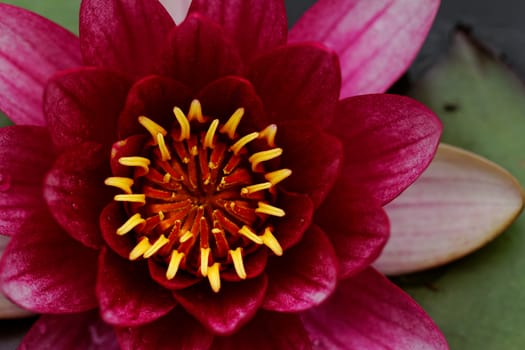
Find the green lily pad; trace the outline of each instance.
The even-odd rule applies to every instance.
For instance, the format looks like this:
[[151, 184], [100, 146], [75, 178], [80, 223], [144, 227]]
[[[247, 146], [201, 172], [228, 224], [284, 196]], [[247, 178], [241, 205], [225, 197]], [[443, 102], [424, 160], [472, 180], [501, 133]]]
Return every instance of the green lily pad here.
[[[449, 52], [414, 85], [410, 94], [430, 107], [440, 116], [444, 124], [443, 141], [478, 153], [502, 165], [514, 174], [521, 183], [525, 184], [525, 86], [512, 70], [463, 30], [458, 30], [454, 35]], [[434, 272], [416, 276], [417, 281], [423, 279], [424, 284], [419, 284], [406, 277], [400, 284], [424, 307], [443, 330], [453, 349], [525, 349], [525, 274], [525, 216], [522, 216], [499, 238], [481, 250], [455, 263], [440, 269], [439, 273]]]

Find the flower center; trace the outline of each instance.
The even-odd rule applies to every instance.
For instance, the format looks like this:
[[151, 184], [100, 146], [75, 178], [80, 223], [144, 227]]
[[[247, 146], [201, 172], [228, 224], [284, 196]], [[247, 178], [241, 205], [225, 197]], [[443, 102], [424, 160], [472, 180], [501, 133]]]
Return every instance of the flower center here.
[[174, 107], [175, 127], [170, 132], [145, 116], [138, 117], [138, 121], [153, 137], [144, 144], [141, 155], [118, 158], [118, 162], [122, 165], [133, 168], [133, 177], [110, 177], [105, 180], [106, 185], [117, 187], [125, 193], [114, 196], [114, 200], [123, 203], [129, 216], [128, 220], [116, 230], [116, 235], [131, 236], [135, 243], [129, 254], [129, 260], [153, 258], [166, 266], [166, 279], [171, 280], [182, 270], [195, 276], [207, 277], [213, 291], [218, 292], [221, 284], [220, 271], [232, 266], [240, 279], [247, 279], [243, 258], [265, 246], [278, 256], [284, 252], [274, 234], [273, 220], [285, 215], [285, 211], [275, 205], [278, 195], [275, 186], [292, 174], [290, 169], [283, 169], [267, 172], [265, 164], [280, 156], [283, 150], [275, 146], [276, 125], [271, 125], [259, 132], [253, 132], [243, 136], [237, 135], [237, 128], [244, 114], [244, 108], [237, 109], [224, 125], [220, 125], [219, 119], [212, 119], [203, 115], [199, 101], [193, 100], [187, 116], [180, 108]]

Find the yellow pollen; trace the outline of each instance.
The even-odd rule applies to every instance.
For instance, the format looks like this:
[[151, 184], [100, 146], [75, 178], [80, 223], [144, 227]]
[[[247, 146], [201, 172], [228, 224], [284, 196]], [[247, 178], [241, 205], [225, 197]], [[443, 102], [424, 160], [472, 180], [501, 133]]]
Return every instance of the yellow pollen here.
[[186, 139], [190, 138], [191, 131], [190, 128], [190, 124], [184, 113], [180, 108], [176, 107], [173, 110], [175, 116], [181, 128], [180, 136], [178, 141], [182, 141]]
[[200, 102], [195, 99], [191, 102], [188, 114], [188, 119], [189, 121], [196, 120], [200, 123], [202, 123], [205, 121], [204, 117], [202, 113], [202, 108]]
[[278, 256], [282, 256], [283, 252], [282, 248], [278, 241], [272, 233], [270, 228], [268, 227], [267, 227], [264, 232], [265, 233], [261, 236], [260, 236], [263, 242], [263, 244], [267, 246], [274, 254]]
[[160, 134], [164, 136], [168, 135], [167, 134], [167, 131], [161, 126], [152, 120], [144, 116], [140, 116], [138, 119], [139, 123], [151, 134], [156, 145], [157, 139], [157, 135]]
[[226, 133], [231, 140], [235, 137], [236, 130], [245, 112], [244, 108], [238, 108], [231, 116], [225, 124], [221, 127], [220, 132], [222, 133]]
[[254, 132], [244, 136], [235, 142], [230, 148], [231, 152], [232, 151], [236, 156], [244, 146], [250, 142], [258, 138], [259, 137], [259, 133], [258, 132]]
[[263, 162], [279, 157], [283, 152], [282, 148], [275, 148], [255, 153], [251, 156], [248, 159], [251, 164], [252, 167], [252, 171], [255, 171], [257, 166], [258, 165]]
[[189, 240], [195, 236], [189, 231], [187, 231], [179, 238], [179, 242], [182, 243], [183, 243]]
[[151, 245], [148, 238], [146, 237], [142, 237], [138, 244], [135, 246], [129, 254], [129, 260], [135, 260], [142, 256], [149, 249], [150, 249]]
[[160, 212], [159, 210], [158, 215], [161, 221], [164, 220], [165, 216], [163, 212], [161, 210]]
[[270, 124], [264, 129], [260, 132], [259, 137], [260, 138], [265, 138], [269, 147], [275, 147], [275, 138], [277, 131], [277, 126], [274, 124]]
[[242, 188], [240, 194], [244, 196], [247, 195], [252, 194], [252, 193], [264, 190], [266, 190], [272, 187], [272, 184], [269, 182], [264, 182], [266, 183], [262, 183], [248, 186]]
[[158, 145], [161, 155], [161, 159], [164, 161], [169, 160], [171, 159], [171, 155], [167, 147], [166, 148], [165, 140], [163, 135], [159, 133], [158, 135], [157, 133], [157, 141]]
[[138, 203], [145, 204], [146, 202], [145, 195], [143, 194], [121, 194], [114, 196], [114, 201], [128, 202]]
[[208, 148], [213, 149], [214, 147], [214, 136], [219, 123], [219, 119], [215, 119], [210, 125], [206, 133], [203, 146], [205, 147], [203, 148]]
[[155, 254], [156, 253], [165, 245], [169, 242], [169, 239], [167, 238], [163, 235], [161, 235], [154, 243], [144, 254], [144, 258], [148, 258]]
[[109, 177], [105, 179], [104, 183], [108, 186], [112, 186], [120, 189], [124, 192], [128, 194], [132, 193], [131, 187], [134, 183], [134, 180], [130, 178], [122, 177]]
[[261, 237], [257, 236], [255, 232], [250, 228], [248, 226], [244, 225], [238, 232], [240, 234], [257, 244], [263, 244], [263, 241]]
[[213, 265], [208, 268], [208, 272], [207, 276], [211, 287], [214, 292], [217, 293], [219, 292], [221, 286], [220, 273], [220, 263], [216, 262]]
[[144, 157], [136, 156], [132, 156], [130, 157], [122, 157], [118, 159], [119, 164], [126, 166], [133, 167], [139, 167], [143, 169], [147, 172], [149, 171], [150, 160]]
[[165, 183], [169, 183], [171, 179], [171, 175], [170, 173], [166, 173], [163, 177], [163, 182]]
[[273, 185], [275, 185], [280, 182], [289, 177], [292, 173], [293, 172], [289, 169], [281, 169], [266, 174], [264, 175], [265, 179], [269, 181]]
[[258, 202], [258, 208], [255, 209], [255, 212], [269, 215], [278, 217], [282, 217], [285, 216], [285, 212], [283, 209], [276, 207], [273, 206], [263, 202]]
[[145, 220], [141, 217], [140, 213], [137, 213], [132, 216], [121, 226], [116, 231], [117, 235], [124, 235], [131, 231], [132, 230], [137, 226], [143, 223], [145, 223]]
[[209, 247], [207, 248], [202, 248], [201, 246], [200, 251], [201, 256], [200, 269], [201, 273], [203, 277], [206, 277], [208, 273], [208, 268], [209, 270], [208, 264], [209, 256], [211, 251]]
[[238, 249], [228, 251], [230, 253], [234, 266], [235, 270], [240, 279], [246, 279], [247, 276], [243, 262], [242, 251], [241, 247], [236, 248]]
[[169, 281], [170, 280], [174, 278], [177, 272], [180, 265], [182, 259], [184, 258], [185, 254], [176, 250], [173, 250], [171, 255], [170, 258], [169, 264], [166, 273], [166, 277]]

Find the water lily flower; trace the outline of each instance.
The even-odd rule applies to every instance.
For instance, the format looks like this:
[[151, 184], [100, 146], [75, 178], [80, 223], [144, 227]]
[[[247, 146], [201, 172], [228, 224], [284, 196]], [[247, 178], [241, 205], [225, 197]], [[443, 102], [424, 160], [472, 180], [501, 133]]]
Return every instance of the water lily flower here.
[[79, 38], [39, 16], [16, 7], [0, 3], [0, 107], [17, 125], [0, 129], [0, 232], [12, 237], [0, 264], [0, 283], [5, 294], [18, 305], [42, 315], [23, 341], [22, 348], [214, 349], [251, 348], [299, 349], [402, 348], [447, 349], [446, 341], [432, 321], [416, 303], [370, 266], [389, 238], [389, 220], [383, 208], [414, 182], [429, 164], [438, 146], [441, 124], [431, 110], [406, 97], [380, 94], [406, 69], [423, 40], [437, 9], [438, 1], [318, 1], [288, 34], [283, 1], [247, 0], [193, 1], [183, 22], [175, 25], [178, 1], [168, 2], [172, 17], [159, 2], [150, 0], [82, 0]]

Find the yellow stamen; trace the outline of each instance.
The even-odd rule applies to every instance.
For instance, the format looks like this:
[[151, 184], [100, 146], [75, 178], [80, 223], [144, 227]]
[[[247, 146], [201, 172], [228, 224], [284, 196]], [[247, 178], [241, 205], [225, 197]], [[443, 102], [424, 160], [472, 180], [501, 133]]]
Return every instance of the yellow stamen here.
[[118, 159], [119, 164], [126, 166], [135, 167], [139, 167], [143, 169], [147, 172], [149, 171], [150, 160], [144, 157], [136, 156], [132, 156], [130, 157], [122, 157]]
[[269, 182], [264, 182], [266, 183], [262, 183], [248, 186], [242, 188], [240, 193], [244, 196], [256, 192], [268, 189], [272, 187], [272, 184]]
[[277, 127], [275, 124], [271, 124], [261, 131], [259, 135], [260, 138], [265, 138], [269, 147], [275, 147], [275, 138], [277, 131]]
[[257, 236], [255, 232], [249, 227], [245, 225], [237, 232], [240, 234], [257, 244], [263, 244], [263, 241], [261, 237]]
[[216, 263], [209, 267], [207, 276], [211, 287], [214, 292], [217, 293], [219, 292], [221, 286], [220, 273], [220, 263], [216, 262]]
[[221, 127], [220, 132], [222, 133], [226, 133], [231, 140], [235, 137], [235, 133], [238, 126], [243, 116], [245, 111], [244, 108], [238, 108], [231, 116], [225, 124]]
[[125, 193], [130, 194], [132, 193], [131, 186], [133, 185], [134, 181], [133, 179], [124, 177], [109, 177], [105, 179], [104, 183], [108, 186], [112, 186], [120, 189], [125, 192]]
[[155, 254], [156, 253], [165, 245], [169, 242], [169, 239], [167, 238], [163, 235], [162, 235], [158, 237], [158, 238], [154, 243], [144, 254], [144, 258], [148, 258]]
[[144, 194], [121, 194], [114, 196], [114, 201], [128, 202], [138, 203], [145, 204], [146, 202], [146, 198]]
[[208, 264], [210, 252], [211, 251], [209, 247], [207, 248], [202, 248], [201, 246], [200, 251], [201, 256], [200, 269], [201, 273], [203, 277], [206, 277], [207, 276], [209, 267]]
[[165, 143], [165, 140], [163, 135], [159, 133], [158, 135], [157, 133], [157, 141], [158, 145], [161, 155], [161, 159], [164, 161], [169, 160], [171, 159], [171, 155]]
[[205, 147], [203, 148], [208, 148], [213, 149], [214, 147], [214, 136], [219, 123], [219, 119], [215, 119], [210, 125], [206, 133], [203, 146]]
[[179, 242], [182, 243], [183, 243], [189, 240], [195, 236], [189, 231], [187, 231], [179, 238]]
[[171, 179], [171, 175], [170, 173], [166, 173], [163, 177], [163, 182], [165, 183], [169, 183]]
[[264, 176], [266, 180], [267, 180], [274, 185], [282, 181], [288, 177], [293, 173], [290, 169], [281, 169], [265, 174]]
[[268, 150], [255, 153], [251, 156], [248, 159], [252, 166], [252, 171], [255, 171], [257, 166], [258, 165], [263, 162], [279, 157], [283, 152], [284, 151], [280, 148], [273, 148], [275, 149], [270, 149]]
[[191, 102], [188, 114], [188, 119], [189, 121], [196, 120], [200, 123], [203, 123], [205, 120], [202, 113], [202, 108], [200, 102], [195, 99]]
[[261, 213], [269, 215], [278, 217], [282, 217], [285, 216], [285, 212], [283, 209], [276, 207], [273, 206], [263, 202], [258, 202], [258, 206], [255, 210], [256, 213]]
[[140, 213], [137, 213], [132, 216], [121, 226], [116, 231], [117, 235], [124, 235], [131, 231], [132, 230], [137, 226], [145, 222], [145, 220], [141, 217]]
[[232, 151], [236, 156], [244, 146], [250, 142], [258, 138], [259, 134], [258, 132], [254, 132], [244, 136], [235, 142], [230, 148], [231, 152]]
[[190, 138], [190, 124], [184, 113], [180, 108], [176, 107], [173, 110], [175, 116], [181, 128], [181, 130], [179, 140], [180, 141]]
[[142, 237], [138, 244], [135, 246], [129, 254], [129, 260], [135, 260], [137, 259], [145, 253], [151, 246], [151, 245], [148, 238], [146, 237]]
[[168, 135], [167, 134], [167, 131], [161, 126], [152, 120], [144, 116], [139, 116], [138, 120], [141, 125], [148, 130], [148, 132], [152, 135], [154, 143], [156, 144], [157, 140], [157, 135], [160, 134], [164, 136]]
[[267, 227], [264, 232], [262, 236], [260, 236], [263, 242], [263, 244], [267, 246], [274, 254], [278, 256], [282, 256], [283, 252], [282, 248], [278, 241], [272, 233], [270, 228], [268, 227]]
[[171, 255], [170, 258], [169, 264], [166, 273], [166, 277], [169, 281], [170, 280], [174, 278], [177, 272], [180, 265], [182, 259], [184, 258], [185, 254], [176, 250], [173, 250]]
[[245, 269], [243, 261], [242, 252], [242, 250], [239, 246], [237, 249], [229, 251], [230, 255], [231, 255], [235, 270], [240, 279], [246, 279], [247, 275]]

